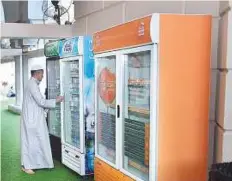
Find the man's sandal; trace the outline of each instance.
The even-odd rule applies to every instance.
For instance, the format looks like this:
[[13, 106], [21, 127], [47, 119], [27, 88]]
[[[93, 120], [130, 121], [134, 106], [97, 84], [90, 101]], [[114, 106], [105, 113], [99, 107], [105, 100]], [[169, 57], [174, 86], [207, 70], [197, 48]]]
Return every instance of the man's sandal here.
[[22, 168], [22, 172], [23, 171], [26, 173], [31, 175], [36, 173], [33, 171], [34, 170]]

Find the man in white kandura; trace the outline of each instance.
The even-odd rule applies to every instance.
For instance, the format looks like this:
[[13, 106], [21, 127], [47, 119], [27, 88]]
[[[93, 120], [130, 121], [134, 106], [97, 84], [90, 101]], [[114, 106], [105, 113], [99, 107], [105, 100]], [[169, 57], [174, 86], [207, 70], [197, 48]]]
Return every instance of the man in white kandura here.
[[33, 168], [34, 169], [53, 168], [54, 166], [52, 156], [50, 143], [48, 129], [44, 112], [46, 108], [47, 109], [55, 108], [56, 104], [63, 101], [64, 97], [60, 96], [53, 100], [45, 100], [40, 91], [39, 85], [43, 78], [43, 74], [44, 72], [42, 67], [38, 65], [34, 65], [31, 70], [31, 77], [29, 81], [25, 90], [24, 95], [22, 110], [21, 121], [21, 163], [23, 171], [29, 174], [34, 174]]

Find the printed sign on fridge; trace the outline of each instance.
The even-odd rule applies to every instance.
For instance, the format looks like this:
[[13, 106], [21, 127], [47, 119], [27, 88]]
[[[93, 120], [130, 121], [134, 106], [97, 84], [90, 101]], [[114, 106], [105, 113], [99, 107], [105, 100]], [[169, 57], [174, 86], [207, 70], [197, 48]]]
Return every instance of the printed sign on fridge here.
[[60, 46], [59, 51], [60, 57], [65, 57], [74, 56], [78, 54], [78, 42], [79, 38], [77, 37], [73, 37], [75, 38], [67, 39], [60, 41]]

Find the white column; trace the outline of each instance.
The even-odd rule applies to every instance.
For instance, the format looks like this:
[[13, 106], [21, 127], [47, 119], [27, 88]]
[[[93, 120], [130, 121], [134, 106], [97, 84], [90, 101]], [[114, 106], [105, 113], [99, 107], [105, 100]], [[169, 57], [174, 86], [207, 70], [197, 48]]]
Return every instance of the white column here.
[[16, 105], [21, 107], [23, 98], [23, 83], [22, 66], [22, 56], [15, 56], [15, 82], [16, 98]]
[[27, 83], [30, 77], [29, 78], [28, 69], [29, 69], [28, 62], [28, 57], [25, 55], [22, 56], [23, 59], [22, 64], [23, 68], [22, 66], [23, 74], [23, 90], [25, 90]]

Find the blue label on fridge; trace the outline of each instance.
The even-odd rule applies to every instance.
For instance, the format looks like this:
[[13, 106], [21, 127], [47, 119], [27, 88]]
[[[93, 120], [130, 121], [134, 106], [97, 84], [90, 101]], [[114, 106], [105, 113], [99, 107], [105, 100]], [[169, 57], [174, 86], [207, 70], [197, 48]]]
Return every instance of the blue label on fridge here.
[[61, 57], [65, 57], [74, 56], [78, 55], [78, 37], [73, 37], [75, 38], [61, 40], [60, 42], [59, 49], [59, 56]]
[[94, 138], [95, 134], [95, 122], [94, 99], [94, 87], [95, 89], [94, 82], [94, 61], [92, 47], [92, 39], [93, 38], [85, 36], [87, 37], [84, 37], [84, 52], [83, 56], [84, 60], [84, 105], [85, 127], [85, 133], [86, 131], [85, 138], [85, 144], [86, 149], [85, 162], [85, 168], [86, 174], [92, 174], [94, 170], [94, 155], [95, 153], [94, 148], [95, 142]]

